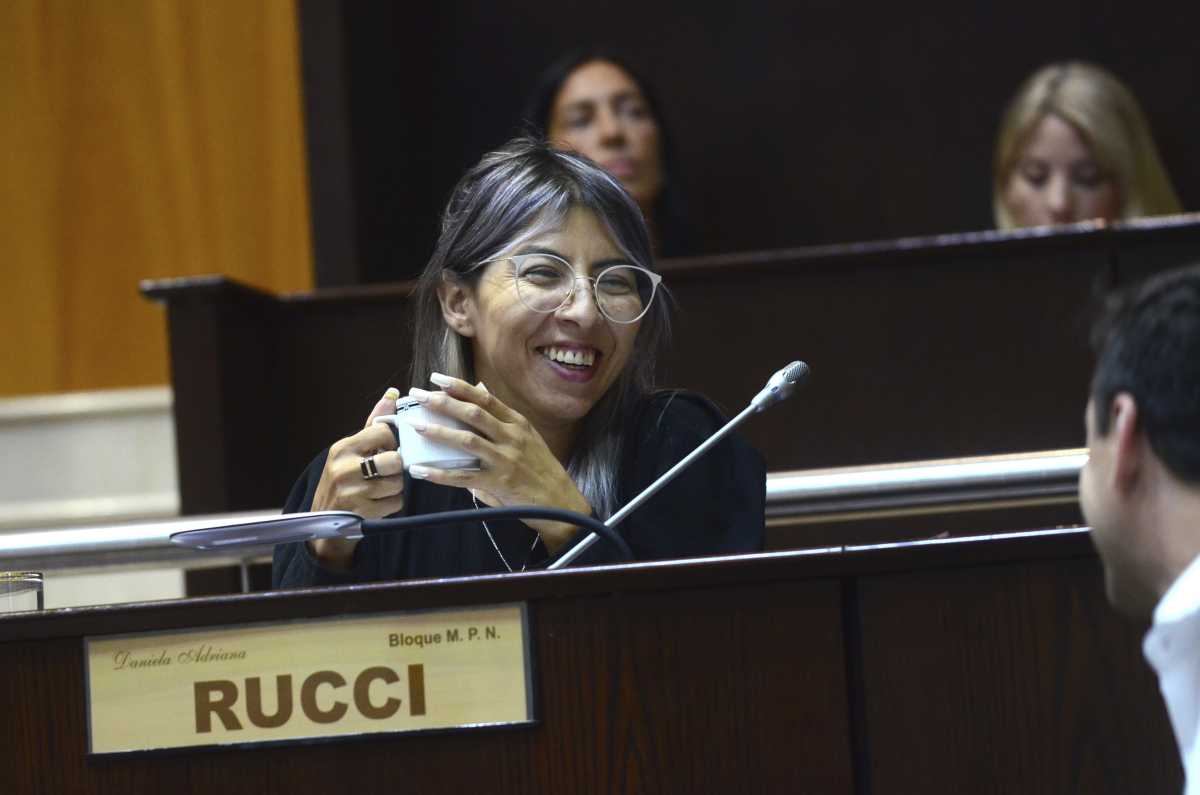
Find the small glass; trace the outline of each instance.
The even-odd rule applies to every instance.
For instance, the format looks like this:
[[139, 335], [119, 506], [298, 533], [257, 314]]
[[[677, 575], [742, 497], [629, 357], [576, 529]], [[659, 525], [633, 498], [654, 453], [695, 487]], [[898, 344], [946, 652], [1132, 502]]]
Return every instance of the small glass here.
[[0, 571], [0, 613], [10, 613], [43, 610], [43, 574], [39, 572], [18, 571], [14, 572]]

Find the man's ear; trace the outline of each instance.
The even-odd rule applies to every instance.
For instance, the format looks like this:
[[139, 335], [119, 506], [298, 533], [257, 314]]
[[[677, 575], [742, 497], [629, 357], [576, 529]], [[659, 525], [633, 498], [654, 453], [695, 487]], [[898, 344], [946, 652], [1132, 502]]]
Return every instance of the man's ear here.
[[1143, 458], [1147, 450], [1138, 407], [1132, 395], [1126, 392], [1121, 392], [1114, 396], [1109, 407], [1109, 432], [1113, 438], [1114, 464], [1112, 470], [1113, 487], [1123, 493], [1128, 493], [1134, 488], [1145, 466]]
[[437, 294], [444, 319], [448, 327], [464, 337], [474, 337], [474, 295], [467, 285], [459, 279], [444, 274], [437, 288]]

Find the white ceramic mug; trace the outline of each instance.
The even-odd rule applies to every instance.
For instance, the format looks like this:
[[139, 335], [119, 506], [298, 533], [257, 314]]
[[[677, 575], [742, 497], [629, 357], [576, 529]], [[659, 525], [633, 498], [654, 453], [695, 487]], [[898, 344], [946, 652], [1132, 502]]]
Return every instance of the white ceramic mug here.
[[395, 429], [399, 443], [397, 449], [401, 456], [406, 470], [414, 464], [444, 469], [479, 469], [479, 459], [458, 448], [432, 441], [416, 431], [411, 424], [438, 425], [463, 430], [470, 430], [466, 425], [452, 418], [430, 411], [421, 403], [410, 397], [403, 397], [397, 400], [396, 413], [375, 418], [374, 423], [391, 425]]

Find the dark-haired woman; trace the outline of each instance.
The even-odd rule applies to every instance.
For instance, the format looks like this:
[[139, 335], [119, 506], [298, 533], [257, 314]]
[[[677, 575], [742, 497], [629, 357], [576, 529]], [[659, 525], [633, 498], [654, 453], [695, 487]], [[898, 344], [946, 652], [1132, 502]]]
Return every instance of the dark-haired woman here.
[[[465, 432], [433, 424], [416, 428], [431, 440], [455, 446], [480, 459], [478, 470], [405, 467], [389, 427], [371, 424], [375, 417], [395, 409], [394, 399], [380, 400], [362, 432], [338, 441], [314, 460], [294, 488], [284, 511], [347, 510], [366, 517], [426, 514], [481, 505], [544, 505], [607, 518], [719, 427], [722, 419], [708, 402], [692, 394], [653, 391], [655, 360], [669, 329], [668, 305], [639, 208], [615, 179], [586, 158], [521, 139], [484, 157], [459, 183], [446, 210], [439, 242], [418, 286], [410, 393], [433, 411], [466, 423]], [[280, 587], [417, 577], [500, 573], [544, 565], [580, 539], [580, 529], [555, 521], [474, 522], [352, 541], [326, 540], [277, 547], [273, 582]], [[765, 478], [762, 458], [736, 435], [725, 441], [631, 516], [619, 528], [638, 560], [755, 551], [762, 548]], [[579, 558], [577, 564], [615, 561], [613, 549], [600, 542]]]
[[620, 181], [637, 202], [645, 217], [655, 253], [662, 257], [690, 256], [698, 253], [683, 210], [678, 185], [671, 179], [675, 171], [672, 145], [656, 98], [650, 87], [623, 58], [599, 49], [576, 51], [556, 62], [543, 73], [525, 109], [525, 122], [558, 147], [579, 152], [602, 166]]

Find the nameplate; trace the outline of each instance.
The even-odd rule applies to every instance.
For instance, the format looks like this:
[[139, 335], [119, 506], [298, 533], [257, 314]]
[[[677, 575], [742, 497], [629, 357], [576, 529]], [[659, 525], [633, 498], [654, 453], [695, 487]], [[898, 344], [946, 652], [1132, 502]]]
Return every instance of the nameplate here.
[[414, 612], [85, 638], [90, 754], [107, 754], [197, 747], [307, 741], [363, 735], [491, 727], [534, 722], [526, 605], [511, 604], [478, 608]]

